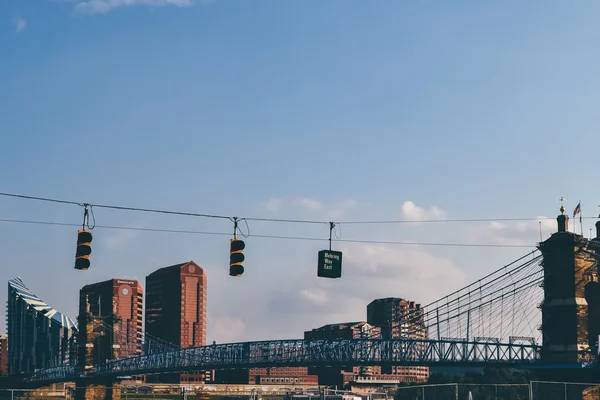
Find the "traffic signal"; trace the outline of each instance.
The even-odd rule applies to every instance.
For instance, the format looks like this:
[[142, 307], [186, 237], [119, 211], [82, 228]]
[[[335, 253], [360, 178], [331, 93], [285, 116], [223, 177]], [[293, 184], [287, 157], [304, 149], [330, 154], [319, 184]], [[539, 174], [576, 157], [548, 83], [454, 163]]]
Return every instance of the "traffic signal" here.
[[245, 247], [245, 243], [241, 240], [235, 239], [231, 239], [230, 252], [230, 261], [229, 276], [240, 276], [244, 273], [244, 269], [242, 263], [245, 258], [242, 252]]
[[90, 265], [89, 256], [92, 250], [91, 249], [90, 244], [92, 240], [92, 236], [91, 232], [84, 230], [78, 230], [78, 236], [76, 253], [75, 266], [74, 268], [78, 270], [87, 270]]

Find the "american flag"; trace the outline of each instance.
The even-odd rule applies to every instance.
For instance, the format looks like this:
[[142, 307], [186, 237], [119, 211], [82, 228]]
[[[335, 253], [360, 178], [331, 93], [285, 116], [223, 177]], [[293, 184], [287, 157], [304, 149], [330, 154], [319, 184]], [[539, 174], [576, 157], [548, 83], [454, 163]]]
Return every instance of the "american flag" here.
[[574, 217], [581, 212], [581, 208], [580, 201], [574, 210], [573, 213], [573, 217]]

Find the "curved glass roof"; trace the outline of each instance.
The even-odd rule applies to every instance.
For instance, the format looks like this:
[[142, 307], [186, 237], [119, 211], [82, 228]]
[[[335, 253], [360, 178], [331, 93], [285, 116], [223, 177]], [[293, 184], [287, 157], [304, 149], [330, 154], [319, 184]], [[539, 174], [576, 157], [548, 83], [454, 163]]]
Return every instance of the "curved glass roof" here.
[[76, 323], [70, 318], [54, 309], [44, 302], [26, 287], [20, 277], [16, 277], [8, 281], [9, 291], [11, 291], [36, 310], [52, 321], [68, 329], [77, 329]]

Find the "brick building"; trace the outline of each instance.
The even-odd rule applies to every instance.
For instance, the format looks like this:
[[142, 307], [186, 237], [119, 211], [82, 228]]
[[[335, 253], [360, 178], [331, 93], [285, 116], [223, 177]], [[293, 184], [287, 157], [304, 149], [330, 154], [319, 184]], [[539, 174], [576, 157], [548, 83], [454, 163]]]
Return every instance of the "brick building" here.
[[6, 335], [0, 335], [0, 376], [4, 376], [8, 375], [8, 336]]
[[[428, 335], [424, 322], [424, 314], [420, 304], [400, 298], [395, 298], [392, 297], [373, 300], [367, 307], [367, 320], [369, 324], [380, 327], [382, 336], [385, 339], [405, 338], [420, 339], [427, 339]], [[426, 382], [429, 376], [429, 367], [388, 366], [381, 369], [381, 374], [393, 377], [393, 380], [399, 380], [409, 382]]]
[[143, 290], [138, 281], [129, 279], [113, 279], [85, 286], [80, 291], [79, 314], [78, 320], [80, 329], [79, 334], [80, 358], [79, 363], [80, 367], [90, 367], [107, 359], [120, 358], [141, 354], [143, 333], [142, 329], [143, 313]]
[[249, 375], [248, 384], [285, 385], [285, 384], [304, 385], [318, 385], [318, 377], [315, 375], [309, 375], [307, 367], [279, 367], [275, 368], [253, 368], [249, 370], [248, 375]]
[[215, 378], [213, 383], [224, 384], [276, 385], [305, 386], [309, 386], [314, 387], [318, 386], [318, 377], [315, 375], [309, 375], [308, 367], [274, 367], [272, 368], [256, 368], [236, 370], [221, 370], [215, 371]]
[[[202, 268], [192, 261], [158, 269], [146, 277], [145, 332], [152, 336], [181, 348], [202, 346], [206, 345], [207, 278]], [[163, 383], [189, 382], [204, 382], [204, 372], [155, 376]]]

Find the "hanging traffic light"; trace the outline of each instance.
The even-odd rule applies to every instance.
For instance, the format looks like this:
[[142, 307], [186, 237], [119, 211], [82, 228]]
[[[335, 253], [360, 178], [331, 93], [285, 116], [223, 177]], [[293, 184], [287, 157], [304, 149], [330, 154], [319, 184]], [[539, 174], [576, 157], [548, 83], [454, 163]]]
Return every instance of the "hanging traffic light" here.
[[89, 268], [90, 264], [89, 256], [92, 251], [90, 245], [92, 240], [92, 236], [91, 232], [84, 230], [78, 230], [78, 236], [76, 253], [75, 266], [74, 268], [78, 270], [86, 270]]
[[244, 273], [244, 269], [242, 265], [245, 258], [242, 252], [245, 247], [245, 243], [241, 240], [235, 239], [231, 239], [230, 250], [230, 261], [229, 276], [240, 276]]

